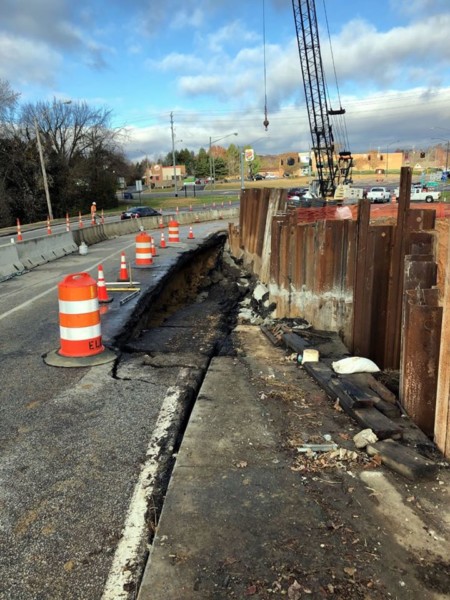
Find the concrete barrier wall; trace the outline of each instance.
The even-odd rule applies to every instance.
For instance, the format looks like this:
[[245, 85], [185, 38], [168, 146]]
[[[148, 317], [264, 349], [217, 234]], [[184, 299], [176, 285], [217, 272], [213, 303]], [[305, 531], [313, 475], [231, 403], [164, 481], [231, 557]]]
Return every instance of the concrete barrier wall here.
[[64, 232], [55, 234], [47, 235], [43, 237], [30, 240], [26, 240], [16, 244], [17, 252], [20, 260], [26, 268], [31, 269], [42, 264], [49, 262], [61, 257], [72, 253], [78, 250], [78, 246], [75, 243], [71, 232]]
[[142, 229], [146, 230], [159, 229], [161, 217], [166, 228], [170, 220], [176, 219], [180, 225], [224, 219], [234, 218], [239, 215], [239, 207], [235, 208], [217, 209], [199, 211], [188, 211], [160, 217], [148, 217], [141, 219], [132, 219], [93, 226], [88, 226], [68, 232], [49, 235], [15, 244], [0, 246], [0, 279], [3, 279], [77, 251], [79, 246], [83, 242], [90, 246], [105, 240], [133, 233], [137, 233]]
[[0, 246], [0, 281], [21, 273], [26, 269], [19, 257], [16, 244], [9, 244]]

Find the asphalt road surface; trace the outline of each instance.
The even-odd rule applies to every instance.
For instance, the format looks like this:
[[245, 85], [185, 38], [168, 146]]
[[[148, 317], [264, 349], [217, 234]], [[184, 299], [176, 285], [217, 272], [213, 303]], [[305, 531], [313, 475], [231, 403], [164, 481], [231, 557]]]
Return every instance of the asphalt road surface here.
[[[102, 597], [133, 495], [143, 467], [150, 455], [154, 463], [159, 457], [158, 444], [166, 443], [166, 461], [173, 451], [168, 433], [174, 419], [181, 418], [179, 408], [184, 390], [191, 387], [200, 367], [187, 364], [143, 365], [140, 355], [130, 354], [121, 356], [116, 362], [90, 368], [57, 368], [46, 365], [42, 355], [59, 348], [57, 285], [69, 273], [89, 270], [95, 279], [99, 262], [103, 264], [106, 280], [116, 281], [121, 251], [134, 249], [135, 236], [124, 236], [92, 247], [87, 256], [71, 255], [0, 284], [0, 322], [2, 357], [0, 364], [0, 445], [1, 449], [0, 470], [0, 600], [94, 600]], [[138, 539], [133, 551], [145, 559], [145, 540]], [[117, 570], [121, 575], [133, 559], [124, 554]], [[167, 264], [177, 262], [177, 250], [173, 249]], [[156, 274], [142, 276], [161, 278], [165, 266]], [[114, 592], [111, 598], [127, 597]], [[118, 299], [113, 302], [119, 316]]]

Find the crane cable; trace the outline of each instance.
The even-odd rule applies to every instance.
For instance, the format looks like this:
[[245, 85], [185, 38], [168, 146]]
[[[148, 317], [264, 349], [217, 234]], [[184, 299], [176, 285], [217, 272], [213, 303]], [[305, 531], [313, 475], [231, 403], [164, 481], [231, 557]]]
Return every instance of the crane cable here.
[[[342, 106], [339, 87], [335, 63], [333, 50], [331, 41], [331, 37], [326, 7], [325, 0], [323, 0], [323, 4], [325, 19], [326, 24], [331, 57], [333, 68], [335, 82], [339, 104], [339, 107], [342, 111]], [[349, 148], [348, 135], [345, 118], [342, 114], [337, 123], [337, 127], [340, 132], [341, 139], [342, 139], [346, 148]], [[328, 91], [327, 93], [328, 98], [330, 97]]]
[[266, 48], [265, 25], [265, 0], [263, 0], [263, 51], [264, 73], [264, 96], [265, 96], [264, 115], [265, 117], [263, 122], [266, 132], [269, 125], [268, 117], [267, 102], [267, 88], [266, 65]]

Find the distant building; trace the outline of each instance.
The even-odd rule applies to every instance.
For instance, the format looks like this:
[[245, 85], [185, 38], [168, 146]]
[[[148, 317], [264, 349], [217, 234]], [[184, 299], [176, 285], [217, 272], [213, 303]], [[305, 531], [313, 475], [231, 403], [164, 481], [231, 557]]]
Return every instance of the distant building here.
[[175, 168], [172, 166], [164, 166], [157, 164], [147, 167], [144, 177], [147, 185], [154, 187], [164, 187], [164, 184], [169, 185], [173, 185], [174, 181], [174, 175], [176, 175], [177, 182], [182, 180], [186, 175], [186, 169], [185, 165], [176, 165]]

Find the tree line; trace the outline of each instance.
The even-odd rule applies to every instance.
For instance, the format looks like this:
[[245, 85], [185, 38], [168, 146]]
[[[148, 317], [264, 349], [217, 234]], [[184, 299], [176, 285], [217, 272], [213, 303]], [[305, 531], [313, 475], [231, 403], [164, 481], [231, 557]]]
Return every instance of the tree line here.
[[[112, 111], [105, 107], [91, 107], [85, 101], [67, 102], [58, 100], [19, 104], [20, 95], [14, 91], [6, 80], [0, 79], [0, 227], [13, 226], [18, 218], [23, 223], [45, 220], [49, 213], [49, 196], [51, 209], [54, 218], [62, 218], [67, 214], [89, 213], [90, 204], [95, 200], [98, 206], [105, 209], [116, 208], [119, 203], [117, 192], [119, 177], [124, 178], [128, 186], [144, 177], [146, 168], [149, 164], [147, 160], [133, 163], [126, 159], [123, 148], [127, 131], [111, 127]], [[230, 145], [227, 150], [217, 145], [210, 148], [216, 180], [239, 174], [240, 169], [240, 150], [236, 145]], [[186, 148], [175, 152], [175, 162], [186, 166], [186, 174], [201, 177], [209, 176], [211, 167], [209, 150], [201, 148], [197, 154]], [[173, 166], [172, 152], [156, 161], [165, 166]], [[39, 144], [42, 151], [42, 159], [39, 152]], [[43, 174], [42, 162], [46, 166]]]

